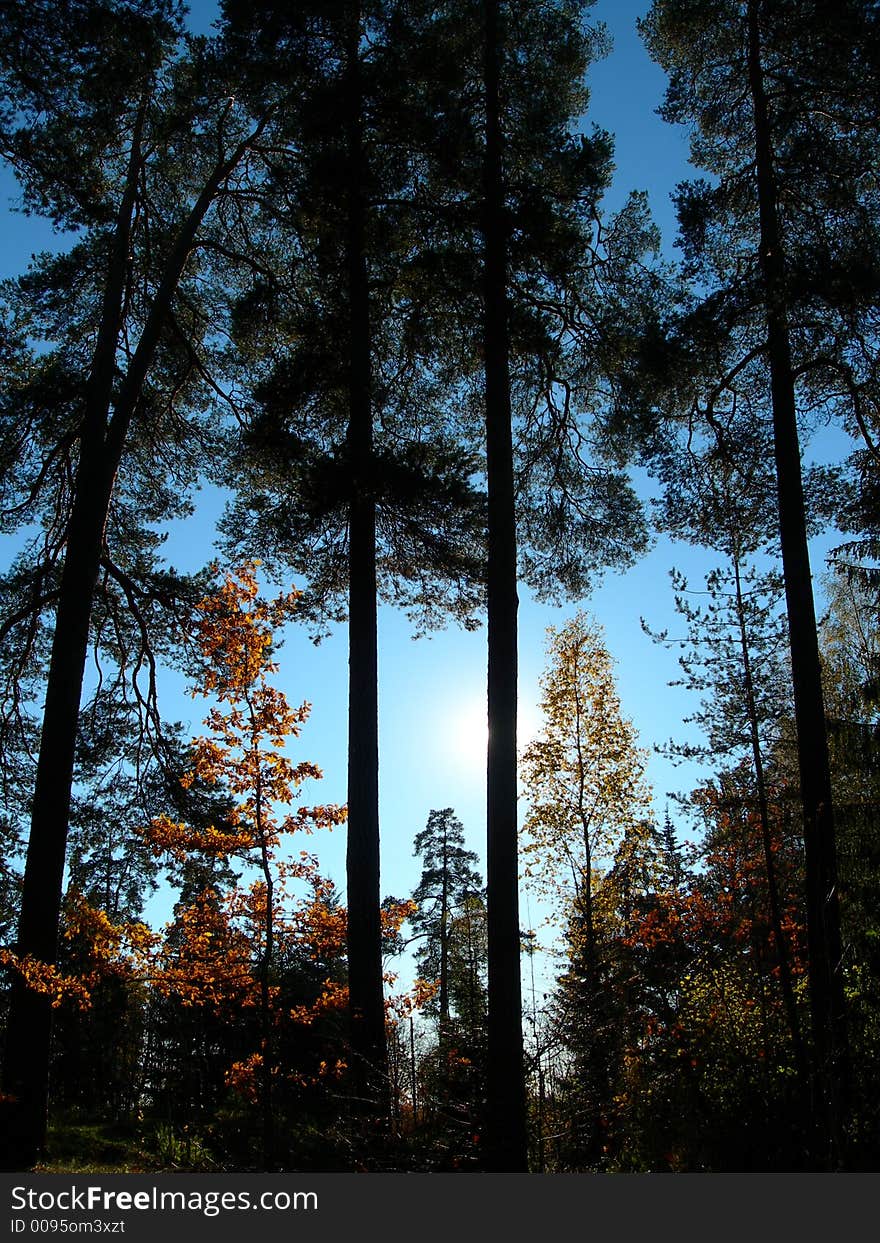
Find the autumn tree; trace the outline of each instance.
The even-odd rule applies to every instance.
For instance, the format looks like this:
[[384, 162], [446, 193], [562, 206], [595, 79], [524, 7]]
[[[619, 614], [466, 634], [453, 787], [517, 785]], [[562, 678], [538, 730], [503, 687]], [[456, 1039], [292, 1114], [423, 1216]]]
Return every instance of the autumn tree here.
[[[191, 771], [182, 779], [185, 786], [197, 779], [229, 791], [234, 801], [223, 826], [194, 827], [174, 822], [168, 815], [153, 820], [146, 835], [152, 849], [184, 858], [194, 852], [218, 857], [257, 871], [259, 878], [243, 891], [233, 890], [225, 902], [208, 887], [182, 915], [183, 948], [160, 976], [165, 990], [177, 971], [176, 991], [242, 989], [241, 1004], [247, 1004], [251, 987], [259, 993], [249, 1001], [259, 1009], [260, 1044], [241, 1067], [257, 1078], [263, 1129], [263, 1163], [269, 1169], [275, 1160], [273, 1084], [280, 1072], [275, 1044], [277, 981], [276, 948], [279, 928], [288, 941], [304, 911], [297, 905], [291, 913], [288, 886], [301, 881], [311, 887], [314, 906], [306, 909], [316, 919], [327, 886], [317, 871], [317, 860], [306, 852], [283, 860], [278, 854], [283, 836], [341, 824], [345, 812], [333, 805], [290, 808], [304, 780], [321, 778], [320, 769], [306, 761], [295, 763], [283, 752], [290, 739], [297, 737], [310, 709], [306, 703], [295, 709], [268, 678], [278, 671], [271, 654], [276, 630], [291, 617], [297, 599], [293, 593], [268, 602], [259, 595], [255, 566], [242, 566], [201, 602], [197, 640], [203, 671], [197, 692], [216, 700], [205, 722], [210, 732], [194, 740]], [[339, 920], [325, 907], [329, 922]], [[216, 938], [227, 927], [222, 943]]]
[[576, 1013], [571, 1029], [580, 1028], [578, 1047], [588, 1104], [583, 1122], [585, 1159], [595, 1162], [602, 1108], [609, 1094], [611, 1026], [602, 1006], [610, 994], [608, 946], [610, 927], [596, 899], [624, 842], [631, 856], [649, 835], [650, 793], [644, 779], [645, 758], [638, 746], [633, 725], [623, 717], [614, 681], [612, 660], [599, 627], [581, 612], [563, 627], [548, 630], [548, 666], [541, 679], [542, 731], [522, 754], [523, 785], [530, 807], [523, 826], [526, 876], [561, 915], [568, 962], [564, 990]]
[[650, 794], [644, 780], [645, 758], [638, 746], [633, 725], [623, 717], [614, 681], [613, 664], [600, 627], [582, 612], [562, 627], [548, 629], [547, 667], [540, 680], [543, 723], [540, 735], [527, 746], [522, 761], [524, 789], [530, 805], [524, 824], [524, 856], [527, 872], [538, 892], [546, 896], [564, 894], [566, 903], [583, 922], [585, 959], [593, 963], [596, 946], [593, 912], [594, 873], [610, 863], [617, 844], [628, 830], [642, 823], [650, 811]]

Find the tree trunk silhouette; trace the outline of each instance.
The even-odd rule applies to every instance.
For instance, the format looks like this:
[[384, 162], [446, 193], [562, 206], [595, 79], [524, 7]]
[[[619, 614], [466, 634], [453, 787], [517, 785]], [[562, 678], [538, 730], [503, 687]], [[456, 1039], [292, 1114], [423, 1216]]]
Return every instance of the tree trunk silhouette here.
[[485, 127], [483, 231], [484, 249], [484, 326], [488, 515], [487, 606], [488, 616], [487, 903], [488, 939], [488, 1026], [486, 1158], [493, 1171], [527, 1171], [526, 1109], [523, 1058], [517, 846], [517, 556], [511, 416], [507, 282], [508, 227], [504, 193], [500, 84], [501, 49], [499, 0], [485, 0]]
[[756, 167], [760, 226], [760, 263], [764, 281], [781, 546], [791, 653], [798, 758], [804, 825], [808, 954], [813, 1045], [814, 1112], [822, 1132], [820, 1139], [823, 1151], [812, 1154], [818, 1164], [834, 1167], [840, 1160], [841, 1130], [846, 1108], [847, 1042], [831, 781], [815, 611], [808, 549], [788, 317], [783, 244], [778, 217], [778, 202], [768, 104], [763, 80], [758, 0], [750, 0], [747, 7], [749, 80], [754, 114]]
[[356, 1095], [371, 1100], [383, 1115], [388, 1109], [387, 1059], [382, 972], [380, 908], [380, 858], [378, 796], [378, 705], [376, 515], [372, 476], [373, 458], [371, 332], [368, 275], [365, 253], [366, 213], [364, 190], [363, 108], [360, 63], [361, 9], [356, 0], [348, 13], [346, 139], [348, 167], [347, 207], [348, 215], [347, 268], [349, 307], [349, 418], [348, 439], [352, 489], [349, 518], [349, 653], [347, 878], [349, 987], [353, 1065]]

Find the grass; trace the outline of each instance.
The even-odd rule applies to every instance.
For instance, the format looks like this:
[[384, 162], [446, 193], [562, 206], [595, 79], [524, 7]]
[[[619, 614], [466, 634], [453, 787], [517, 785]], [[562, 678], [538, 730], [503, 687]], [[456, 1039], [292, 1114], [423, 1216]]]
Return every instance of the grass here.
[[50, 1158], [34, 1167], [36, 1173], [142, 1173], [171, 1172], [182, 1167], [172, 1162], [161, 1159], [166, 1155], [156, 1148], [156, 1140], [131, 1124], [92, 1121], [64, 1118], [55, 1120], [50, 1124], [48, 1142]]

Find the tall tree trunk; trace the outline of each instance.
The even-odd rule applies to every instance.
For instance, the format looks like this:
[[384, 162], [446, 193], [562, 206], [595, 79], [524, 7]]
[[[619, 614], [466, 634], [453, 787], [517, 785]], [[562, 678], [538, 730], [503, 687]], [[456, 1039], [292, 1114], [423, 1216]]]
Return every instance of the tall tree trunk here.
[[414, 1020], [411, 1013], [409, 1020], [409, 1043], [412, 1113], [412, 1122], [414, 1127], [418, 1125], [419, 1120], [419, 1105], [417, 1079], [417, 1069], [414, 1032]]
[[[180, 280], [202, 222], [219, 189], [263, 127], [265, 121], [226, 159], [218, 162], [181, 227], [167, 261], [131, 363], [113, 401], [112, 391], [128, 267], [132, 222], [140, 170], [144, 104], [135, 123], [127, 180], [120, 204], [99, 329], [86, 396], [73, 503], [67, 537], [47, 683], [16, 948], [19, 955], [52, 965], [56, 964], [64, 868], [80, 706], [92, 608], [112, 494], [128, 433]], [[48, 1108], [51, 1008], [49, 1001], [16, 979], [11, 991], [4, 1064], [3, 1153], [7, 1168], [27, 1168], [45, 1152]]]
[[[133, 136], [126, 183], [119, 208], [99, 327], [87, 390], [72, 511], [68, 533], [50, 658], [16, 948], [18, 955], [53, 965], [57, 963], [60, 914], [78, 722], [93, 597], [99, 571], [105, 524], [118, 461], [106, 458], [105, 443], [126, 281], [128, 256], [141, 156], [145, 104], [140, 109]], [[17, 975], [12, 984], [3, 1071], [5, 1168], [27, 1168], [44, 1154], [46, 1141], [52, 1013], [50, 999], [32, 990]]]
[[348, 446], [351, 460], [352, 490], [349, 519], [349, 694], [348, 717], [348, 825], [347, 848], [348, 958], [351, 1033], [356, 1093], [374, 1103], [382, 1115], [388, 1112], [387, 1058], [382, 971], [380, 907], [380, 848], [378, 794], [378, 708], [376, 511], [373, 491], [372, 362], [369, 288], [365, 251], [366, 213], [364, 190], [363, 106], [360, 61], [361, 4], [353, 0], [348, 14], [346, 132], [348, 171], [348, 220], [347, 267], [350, 347]]
[[488, 973], [487, 1164], [494, 1171], [527, 1171], [526, 1103], [523, 1058], [517, 846], [517, 558], [509, 364], [507, 281], [508, 224], [504, 198], [500, 96], [501, 50], [499, 0], [485, 0], [485, 88], [486, 110], [483, 223], [484, 255], [484, 328], [488, 509], [487, 611], [488, 615], [487, 901]]
[[584, 753], [582, 730], [586, 713], [580, 692], [580, 649], [576, 644], [570, 651], [574, 695], [577, 761], [578, 769], [578, 815], [581, 826], [584, 855], [583, 877], [575, 892], [579, 915], [576, 926], [579, 939], [574, 960], [583, 982], [581, 1020], [586, 1046], [582, 1075], [590, 1108], [583, 1112], [576, 1126], [584, 1136], [584, 1151], [588, 1167], [598, 1166], [601, 1162], [603, 1133], [601, 1125], [603, 1110], [610, 1099], [609, 1071], [607, 1061], [608, 1033], [600, 979], [600, 966], [598, 946], [595, 930], [594, 895], [592, 889], [592, 846], [590, 834], [590, 815], [586, 803], [587, 758]]
[[790, 641], [799, 769], [804, 825], [808, 954], [813, 1045], [814, 1110], [822, 1130], [822, 1151], [812, 1154], [817, 1164], [834, 1167], [839, 1164], [842, 1127], [846, 1112], [847, 1042], [831, 780], [816, 622], [808, 548], [787, 307], [784, 254], [778, 215], [778, 198], [774, 168], [772, 136], [761, 61], [760, 0], [749, 0], [747, 7], [749, 80], [754, 114], [757, 184], [760, 219], [760, 259], [765, 291], [780, 531]]
[[[83, 444], [77, 476], [77, 493], [68, 538], [49, 669], [17, 941], [17, 954], [53, 965], [57, 963], [58, 937], [78, 719], [87, 648], [93, 594], [97, 580], [109, 497], [108, 481], [100, 451]], [[12, 1162], [26, 1169], [45, 1153], [52, 1016], [50, 999], [32, 990], [16, 975], [11, 992], [4, 1070], [4, 1095], [13, 1098], [7, 1117], [5, 1142]]]
[[274, 943], [272, 904], [274, 900], [273, 884], [269, 870], [265, 863], [265, 853], [264, 849], [264, 875], [266, 882], [266, 913], [264, 923], [265, 946], [259, 970], [260, 996], [260, 1016], [261, 1036], [260, 1047], [262, 1058], [260, 1074], [260, 1100], [262, 1131], [262, 1154], [264, 1170], [271, 1171], [275, 1168], [275, 1134], [273, 1088], [273, 1075], [275, 1055], [272, 1020], [271, 993], [271, 977]]

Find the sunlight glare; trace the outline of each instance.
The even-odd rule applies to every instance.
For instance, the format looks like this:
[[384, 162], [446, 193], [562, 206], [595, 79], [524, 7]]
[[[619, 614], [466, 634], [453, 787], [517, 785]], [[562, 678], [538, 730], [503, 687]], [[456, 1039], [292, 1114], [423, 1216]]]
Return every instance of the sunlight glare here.
[[[460, 771], [485, 773], [488, 738], [488, 730], [485, 699], [474, 699], [467, 702], [450, 706], [444, 715], [442, 727], [442, 750], [446, 759]], [[540, 727], [540, 711], [527, 702], [520, 702], [518, 717], [518, 740], [520, 750], [534, 738]]]
[[471, 770], [485, 770], [488, 735], [485, 700], [480, 699], [465, 704], [455, 710], [450, 712], [446, 722], [445, 748], [448, 756], [459, 768]]

